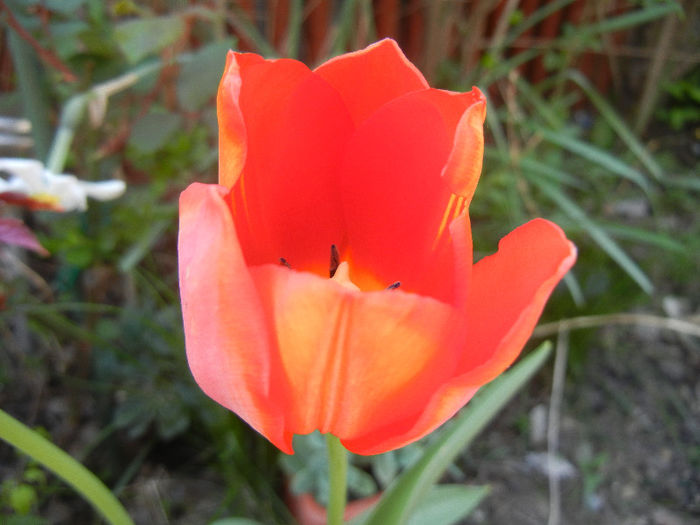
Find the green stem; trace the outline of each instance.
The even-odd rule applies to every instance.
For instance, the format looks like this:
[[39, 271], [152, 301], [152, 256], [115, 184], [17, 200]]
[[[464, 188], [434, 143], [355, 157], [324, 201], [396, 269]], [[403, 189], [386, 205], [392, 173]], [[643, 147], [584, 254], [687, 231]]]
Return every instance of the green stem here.
[[342, 525], [346, 503], [347, 491], [348, 454], [338, 438], [328, 433], [326, 436], [329, 464], [330, 490], [329, 502], [327, 510], [327, 525]]
[[15, 419], [0, 409], [0, 438], [6, 441], [11, 445], [28, 455], [63, 479], [73, 487], [100, 512], [106, 520], [113, 525], [135, 525], [122, 505], [102, 482], [96, 476], [68, 454], [47, 440], [38, 433]]
[[54, 137], [46, 162], [46, 168], [53, 173], [62, 173], [64, 168], [71, 144], [86, 109], [92, 103], [97, 101], [104, 105], [105, 111], [108, 98], [113, 95], [130, 87], [146, 76], [158, 70], [163, 64], [159, 61], [147, 63], [108, 81], [95, 85], [87, 91], [74, 95], [67, 101], [62, 110], [59, 125]]

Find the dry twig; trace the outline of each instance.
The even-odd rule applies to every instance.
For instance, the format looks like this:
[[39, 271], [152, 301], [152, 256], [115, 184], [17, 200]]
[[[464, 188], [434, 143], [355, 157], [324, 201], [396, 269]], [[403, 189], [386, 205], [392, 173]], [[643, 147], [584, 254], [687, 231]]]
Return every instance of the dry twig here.
[[570, 330], [600, 327], [610, 325], [641, 325], [659, 328], [694, 336], [700, 337], [700, 323], [673, 318], [662, 317], [648, 314], [619, 313], [617, 314], [585, 316], [571, 318], [540, 325], [534, 330], [533, 335], [537, 337], [546, 337], [555, 334], [562, 330]]

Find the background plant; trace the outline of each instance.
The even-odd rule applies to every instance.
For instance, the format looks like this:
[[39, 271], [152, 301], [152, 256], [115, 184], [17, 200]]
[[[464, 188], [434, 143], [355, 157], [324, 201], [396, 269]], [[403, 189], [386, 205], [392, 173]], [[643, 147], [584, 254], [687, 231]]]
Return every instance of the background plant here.
[[[477, 258], [494, 250], [498, 237], [533, 216], [545, 216], [561, 224], [578, 245], [581, 258], [547, 313], [548, 320], [644, 308], [658, 315], [666, 295], [697, 295], [698, 240], [695, 118], [697, 58], [692, 42], [668, 41], [691, 25], [698, 12], [689, 2], [588, 2], [558, 0], [551, 2], [403, 2], [355, 0], [344, 2], [128, 2], [4, 0], [1, 4], [0, 115], [27, 116], [32, 121], [33, 149], [1, 150], [1, 155], [35, 156], [54, 168], [95, 180], [117, 176], [129, 182], [127, 195], [115, 203], [94, 203], [85, 214], [34, 213], [23, 218], [36, 229], [51, 258], [17, 255], [2, 270], [0, 324], [0, 405], [27, 423], [45, 425], [53, 439], [90, 467], [139, 512], [148, 507], [135, 497], [142, 480], [158, 478], [158, 468], [202, 486], [216, 478], [216, 503], [204, 510], [207, 519], [237, 514], [269, 523], [289, 523], [276, 453], [237, 419], [203, 398], [187, 372], [179, 317], [175, 249], [177, 194], [193, 180], [216, 180], [216, 120], [213, 99], [227, 48], [241, 48], [272, 56], [294, 56], [314, 64], [387, 35], [396, 37], [434, 85], [462, 91], [476, 84], [488, 93], [487, 152], [481, 184], [471, 208]], [[26, 480], [26, 466], [3, 448], [3, 462], [14, 466], [4, 472], [3, 513], [19, 512], [17, 491], [26, 493], [20, 509], [39, 516], [52, 505], [65, 504], [78, 516], [90, 515], [58, 481]], [[352, 486], [358, 495], [389, 487], [409, 451], [357, 462]], [[156, 504], [170, 521], [187, 520], [193, 506], [165, 496]], [[316, 475], [290, 458], [284, 461], [300, 489], [311, 489]], [[577, 367], [586, 365], [585, 350], [571, 355]]]

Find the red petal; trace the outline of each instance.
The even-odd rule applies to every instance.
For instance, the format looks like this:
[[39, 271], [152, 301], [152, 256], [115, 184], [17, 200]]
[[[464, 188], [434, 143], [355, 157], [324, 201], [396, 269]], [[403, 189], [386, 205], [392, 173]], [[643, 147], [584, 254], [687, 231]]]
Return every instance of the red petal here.
[[23, 247], [46, 257], [49, 253], [40, 243], [34, 234], [23, 222], [18, 219], [12, 218], [0, 218], [0, 242]]
[[457, 343], [462, 357], [453, 376], [434, 388], [432, 397], [420, 405], [418, 413], [393, 426], [384, 439], [376, 439], [381, 433], [374, 429], [361, 436], [342, 442], [350, 449], [359, 454], [376, 454], [407, 444], [431, 432], [452, 416], [474, 395], [478, 388], [504, 371], [518, 355], [531, 333], [552, 290], [576, 260], [576, 250], [556, 225], [538, 218], [517, 229], [501, 241], [498, 252], [475, 265], [468, 298], [466, 335], [467, 345]]
[[[379, 289], [400, 280], [403, 289], [448, 300], [444, 294], [452, 290], [451, 249], [435, 250], [441, 243], [439, 232], [448, 226], [453, 215], [446, 212], [452, 193], [440, 174], [447, 160], [452, 140], [441, 111], [427, 92], [415, 92], [400, 98], [384, 106], [362, 124], [348, 144], [341, 177], [341, 194], [350, 247], [351, 274], [354, 282], [363, 289]], [[438, 263], [449, 265], [436, 271]], [[442, 251], [442, 257], [436, 257], [436, 251]], [[372, 276], [359, 270], [371, 270]]]
[[227, 187], [232, 187], [237, 180], [245, 162], [247, 147], [247, 140], [245, 127], [240, 107], [240, 97], [242, 82], [241, 77], [253, 65], [264, 61], [263, 57], [253, 54], [243, 54], [230, 51], [227, 55], [224, 73], [218, 89], [217, 100], [217, 112], [219, 124], [219, 183]]
[[241, 70], [238, 80], [241, 86], [237, 104], [245, 126], [247, 152], [242, 174], [233, 189], [231, 200], [235, 220], [246, 261], [251, 265], [275, 262], [281, 257], [286, 258], [294, 268], [327, 273], [330, 244], [340, 245], [343, 241], [342, 211], [339, 203], [338, 186], [338, 165], [346, 143], [354, 128], [339, 94], [299, 62], [288, 60], [275, 60], [255, 63]]
[[341, 440], [344, 446], [354, 453], [362, 455], [374, 455], [405, 446], [429, 434], [448, 420], [468, 402], [480, 388], [458, 384], [453, 380], [446, 380], [432, 390], [433, 396], [420, 405], [420, 410], [411, 417], [397, 423], [392, 423], [385, 433], [372, 429], [367, 433], [355, 438]]
[[270, 352], [272, 338], [257, 292], [243, 259], [230, 213], [224, 199], [227, 190], [221, 186], [194, 183], [180, 197], [179, 264], [179, 277], [188, 362], [195, 379], [205, 393], [219, 403], [233, 411], [285, 452], [291, 452], [291, 436], [283, 433], [284, 406], [278, 402], [285, 397], [279, 393], [284, 384], [277, 376], [279, 368], [276, 356]]
[[576, 261], [576, 249], [557, 225], [543, 219], [535, 219], [516, 229], [500, 241], [498, 252], [481, 260], [474, 266], [467, 304], [467, 347], [459, 365], [459, 373], [464, 384], [481, 385], [493, 379], [511, 365], [530, 336], [553, 289]]
[[468, 206], [474, 193], [481, 173], [484, 149], [483, 126], [486, 114], [486, 99], [479, 89], [474, 87], [471, 92], [464, 94], [467, 104], [461, 108], [460, 119], [455, 129], [452, 149], [442, 174], [454, 193], [464, 197]]
[[458, 354], [455, 342], [464, 339], [457, 310], [432, 299], [395, 290], [376, 292], [358, 292], [350, 290], [335, 281], [273, 265], [250, 269], [266, 307], [267, 315], [273, 320], [283, 367], [290, 386], [291, 407], [287, 431], [302, 434], [318, 429], [322, 432], [330, 432], [348, 442], [368, 433], [374, 443], [384, 442], [396, 433], [396, 428], [408, 418], [414, 419], [436, 390], [453, 375]]
[[342, 55], [332, 59], [318, 67], [315, 72], [323, 78], [341, 94], [356, 124], [360, 123], [386, 103], [409, 92], [429, 88], [426, 80], [418, 70], [405, 56], [394, 40], [385, 39], [362, 50]]

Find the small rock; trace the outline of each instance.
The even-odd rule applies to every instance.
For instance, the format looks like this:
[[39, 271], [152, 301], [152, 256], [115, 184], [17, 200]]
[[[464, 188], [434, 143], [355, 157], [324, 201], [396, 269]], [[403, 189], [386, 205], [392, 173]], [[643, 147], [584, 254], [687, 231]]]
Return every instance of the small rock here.
[[649, 215], [649, 204], [647, 200], [643, 198], [632, 198], [618, 201], [612, 204], [612, 210], [615, 215], [632, 219], [639, 219]]
[[526, 454], [525, 462], [528, 467], [548, 477], [555, 477], [559, 479], [569, 479], [577, 476], [577, 469], [572, 463], [560, 456], [551, 456], [547, 453], [533, 453]]
[[547, 430], [547, 410], [546, 406], [542, 404], [538, 404], [531, 410], [529, 415], [530, 419], [530, 441], [533, 446], [536, 446], [544, 444], [546, 440]]
[[678, 318], [688, 315], [690, 312], [690, 301], [686, 298], [667, 295], [662, 299], [662, 307], [664, 311], [669, 317]]
[[676, 515], [667, 509], [663, 508], [658, 508], [653, 511], [652, 516], [652, 523], [655, 525], [682, 525], [686, 522], [682, 518]]

